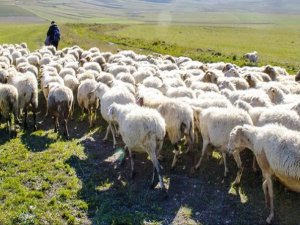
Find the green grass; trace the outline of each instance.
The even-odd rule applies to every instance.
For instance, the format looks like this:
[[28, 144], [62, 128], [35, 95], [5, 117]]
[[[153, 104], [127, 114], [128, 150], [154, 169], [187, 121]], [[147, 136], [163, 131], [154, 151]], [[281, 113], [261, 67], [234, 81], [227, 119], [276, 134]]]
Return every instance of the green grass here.
[[[248, 63], [242, 59], [244, 53], [256, 50], [260, 55], [259, 65], [263, 65], [270, 64], [284, 67], [291, 73], [297, 72], [300, 68], [300, 54], [298, 50], [300, 47], [300, 28], [297, 26], [250, 25], [245, 27], [238, 26], [210, 25], [191, 25], [187, 26], [179, 25], [130, 24], [66, 24], [59, 24], [61, 29], [62, 37], [59, 48], [70, 46], [75, 44], [87, 49], [94, 46], [98, 47], [103, 51], [111, 51], [115, 52], [118, 48], [125, 49], [132, 49], [138, 52], [146, 54], [153, 52], [178, 56], [187, 56], [205, 62], [216, 62], [220, 61], [231, 62], [241, 66], [248, 65]], [[0, 43], [19, 43], [25, 41], [32, 50], [39, 48], [43, 45], [45, 34], [48, 28], [48, 24], [31, 24], [21, 25], [1, 24], [2, 35], [0, 37]]]
[[[77, 198], [77, 193], [82, 187], [80, 180], [76, 177], [75, 170], [69, 165], [64, 162], [74, 155], [81, 158], [84, 157], [83, 148], [74, 141], [67, 142], [57, 139], [55, 134], [42, 131], [37, 131], [30, 134], [21, 133], [19, 137], [1, 144], [0, 173], [1, 186], [0, 199], [0, 224], [46, 224], [60, 224], [64, 223], [73, 224], [82, 224], [86, 218], [87, 204], [83, 201]], [[1, 140], [3, 143], [3, 133]]]

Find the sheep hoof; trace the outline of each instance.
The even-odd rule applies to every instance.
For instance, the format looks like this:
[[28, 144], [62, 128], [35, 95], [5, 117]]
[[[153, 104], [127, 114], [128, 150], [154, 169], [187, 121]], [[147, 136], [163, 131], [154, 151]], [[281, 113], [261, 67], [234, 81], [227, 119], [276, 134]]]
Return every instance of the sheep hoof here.
[[270, 217], [269, 216], [266, 220], [267, 225], [268, 224], [272, 224], [272, 218]]
[[131, 179], [135, 179], [134, 178], [136, 174], [135, 170], [134, 172], [133, 170], [131, 174]]
[[197, 169], [194, 167], [192, 167], [190, 171], [189, 176], [192, 177], [195, 175]]

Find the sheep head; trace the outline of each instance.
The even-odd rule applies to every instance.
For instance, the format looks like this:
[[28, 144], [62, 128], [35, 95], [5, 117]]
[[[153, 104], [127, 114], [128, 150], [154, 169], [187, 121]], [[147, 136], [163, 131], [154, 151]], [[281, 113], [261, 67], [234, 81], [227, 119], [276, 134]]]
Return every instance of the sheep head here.
[[300, 82], [300, 69], [297, 74], [295, 76], [295, 81]]
[[243, 127], [241, 126], [235, 126], [230, 133], [229, 137], [229, 141], [227, 147], [227, 149], [228, 153], [232, 154], [241, 147], [242, 143]]

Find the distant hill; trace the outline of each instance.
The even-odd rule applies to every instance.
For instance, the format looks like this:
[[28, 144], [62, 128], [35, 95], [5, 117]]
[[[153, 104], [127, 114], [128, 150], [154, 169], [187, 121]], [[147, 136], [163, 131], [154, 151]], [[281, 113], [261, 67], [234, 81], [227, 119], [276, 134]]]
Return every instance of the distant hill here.
[[[295, 15], [299, 15], [300, 11], [300, 0], [125, 0], [83, 0], [79, 1], [61, 0], [18, 0], [14, 1], [10, 0], [0, 0], [0, 17], [7, 17], [8, 10], [1, 10], [2, 5], [22, 8], [28, 12], [46, 20], [50, 20], [54, 18], [65, 21], [92, 22], [99, 22], [104, 21], [104, 18], [113, 18], [121, 21], [125, 19], [139, 21], [150, 21], [201, 22], [214, 22], [219, 21], [213, 18], [204, 16], [204, 13], [218, 13], [219, 20], [221, 22], [231, 23], [238, 22], [244, 22], [249, 19], [250, 23], [259, 21], [262, 23], [269, 23], [270, 21], [265, 19], [267, 14]], [[245, 18], [245, 13], [256, 13], [260, 15], [258, 18], [255, 14], [254, 18]], [[13, 15], [19, 11], [22, 15], [27, 13], [12, 8]], [[222, 17], [222, 13], [228, 14], [224, 22]], [[229, 15], [233, 15], [231, 19]]]

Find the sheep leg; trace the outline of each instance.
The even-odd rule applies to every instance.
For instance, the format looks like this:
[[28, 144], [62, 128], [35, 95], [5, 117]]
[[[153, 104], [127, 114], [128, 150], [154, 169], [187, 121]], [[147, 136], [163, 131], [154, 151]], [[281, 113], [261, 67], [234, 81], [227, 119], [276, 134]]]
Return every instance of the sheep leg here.
[[160, 165], [155, 153], [155, 149], [152, 149], [152, 150], [149, 155], [150, 155], [150, 157], [152, 161], [153, 165], [155, 168], [158, 175], [160, 186], [161, 189], [165, 192], [166, 192], [166, 189], [163, 182], [162, 174]]
[[226, 153], [224, 152], [222, 152], [222, 155], [224, 163], [224, 177], [226, 177], [228, 172], [228, 169], [226, 159]]
[[55, 115], [54, 120], [54, 132], [56, 133], [58, 130], [58, 119]]
[[133, 178], [135, 174], [134, 167], [134, 161], [132, 156], [132, 152], [130, 148], [128, 148], [129, 154], [131, 165], [131, 178]]
[[33, 110], [33, 120], [34, 130], [36, 131], [37, 130], [36, 119], [36, 109], [34, 106], [32, 112]]
[[27, 111], [27, 107], [25, 107], [24, 112], [24, 130], [28, 129], [27, 128], [27, 118], [28, 112]]
[[187, 139], [188, 143], [188, 147], [185, 153], [186, 153], [186, 154], [190, 152], [190, 151], [193, 147], [193, 141], [191, 137], [189, 135]]
[[257, 165], [257, 161], [255, 155], [253, 156], [252, 167], [253, 171], [256, 172], [258, 171]]
[[241, 178], [243, 170], [242, 164], [239, 153], [238, 152], [234, 152], [233, 155], [238, 168], [237, 174], [235, 180], [233, 184], [235, 185], [240, 183]]
[[119, 130], [117, 129], [117, 125], [116, 124], [112, 124], [113, 128], [115, 131], [115, 137], [119, 137], [120, 133], [119, 135]]
[[171, 167], [173, 169], [174, 168], [177, 161], [177, 157], [179, 154], [179, 149], [178, 144], [177, 142], [174, 146], [175, 150], [174, 148], [174, 155]]
[[90, 128], [93, 126], [92, 117], [92, 111], [90, 108], [88, 111], [89, 122]]
[[110, 125], [110, 130], [112, 134], [113, 140], [113, 147], [114, 149], [117, 143], [115, 136], [114, 128], [110, 123], [109, 127]]
[[11, 131], [12, 121], [10, 116], [9, 119], [7, 121], [7, 127], [9, 135], [10, 138], [11, 136]]
[[153, 163], [153, 168], [152, 179], [150, 189], [154, 189], [155, 185], [155, 179], [156, 175], [155, 177], [156, 171], [156, 169]]
[[267, 176], [266, 180], [268, 193], [267, 192], [269, 199], [270, 209], [270, 213], [267, 219], [266, 220], [266, 221], [269, 225], [272, 221], [274, 217], [274, 208], [273, 195], [274, 197], [272, 181], [270, 176]]
[[103, 141], [106, 141], [108, 139], [108, 135], [110, 128], [111, 125], [110, 122], [108, 126], [107, 126], [105, 138], [104, 136]]
[[197, 170], [200, 166], [202, 162], [208, 148], [208, 146], [209, 142], [205, 140], [204, 139], [203, 143], [201, 156], [198, 162], [195, 167], [195, 170]]
[[64, 136], [68, 137], [66, 138], [69, 139], [69, 134], [67, 126], [67, 119], [64, 119], [64, 127], [65, 131], [64, 132]]

